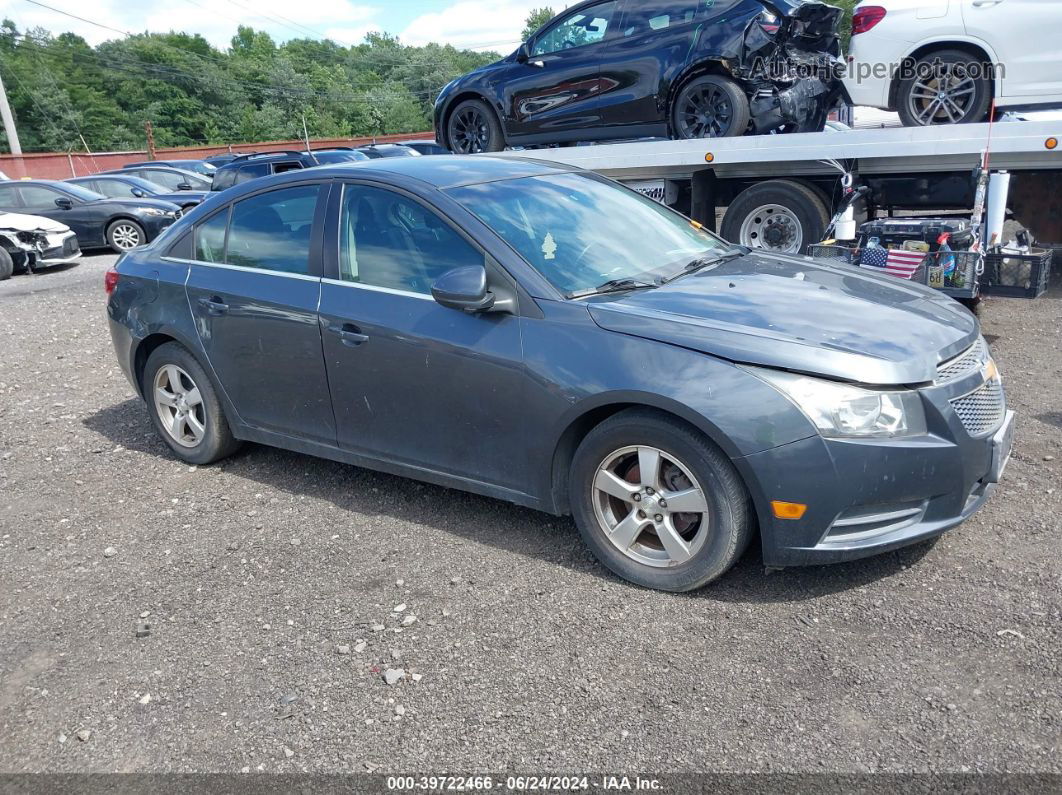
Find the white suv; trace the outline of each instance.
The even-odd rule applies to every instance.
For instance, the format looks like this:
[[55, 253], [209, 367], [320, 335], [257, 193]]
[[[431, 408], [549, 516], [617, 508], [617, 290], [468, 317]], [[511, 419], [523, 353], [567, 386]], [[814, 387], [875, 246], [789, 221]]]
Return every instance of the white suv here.
[[846, 86], [855, 104], [897, 111], [905, 126], [985, 121], [993, 96], [1000, 109], [1027, 109], [1062, 106], [1062, 3], [1057, 0], [868, 0], [855, 7]]

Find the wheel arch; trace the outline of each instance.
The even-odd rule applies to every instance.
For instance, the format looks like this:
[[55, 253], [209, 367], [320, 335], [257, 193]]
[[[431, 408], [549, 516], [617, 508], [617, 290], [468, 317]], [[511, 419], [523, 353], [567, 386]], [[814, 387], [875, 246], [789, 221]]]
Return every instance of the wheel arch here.
[[591, 402], [585, 402], [574, 408], [567, 416], [564, 426], [555, 443], [551, 460], [550, 483], [550, 495], [554, 512], [562, 515], [570, 513], [570, 504], [568, 494], [568, 479], [574, 454], [585, 437], [596, 427], [609, 418], [625, 410], [640, 409], [656, 413], [678, 421], [705, 436], [731, 460], [741, 455], [722, 431], [708, 420], [682, 404], [659, 396], [638, 393], [631, 394], [604, 395]]
[[[943, 36], [921, 42], [909, 52], [900, 59], [899, 64], [903, 64], [908, 58], [917, 60], [937, 50], [952, 49], [966, 52], [977, 58], [981, 58], [992, 64], [997, 64], [998, 61], [991, 47], [981, 40], [962, 36]], [[892, 79], [889, 86], [888, 103], [889, 111], [895, 111], [897, 107], [897, 96], [902, 79], [898, 73]], [[998, 81], [992, 78], [992, 95], [995, 99], [1000, 96], [1000, 86]]]
[[658, 109], [666, 119], [669, 135], [673, 135], [672, 109], [674, 101], [684, 86], [692, 80], [705, 75], [719, 75], [733, 80], [734, 76], [731, 71], [726, 65], [723, 59], [715, 57], [701, 59], [687, 65], [673, 77], [665, 92], [660, 92], [664, 99], [664, 106]]
[[449, 121], [455, 108], [463, 102], [470, 100], [478, 100], [483, 102], [494, 112], [502, 131], [503, 139], [507, 139], [507, 132], [504, 114], [499, 109], [496, 103], [481, 91], [475, 90], [465, 90], [448, 99], [440, 118], [440, 128], [448, 149], [450, 146], [448, 131]]

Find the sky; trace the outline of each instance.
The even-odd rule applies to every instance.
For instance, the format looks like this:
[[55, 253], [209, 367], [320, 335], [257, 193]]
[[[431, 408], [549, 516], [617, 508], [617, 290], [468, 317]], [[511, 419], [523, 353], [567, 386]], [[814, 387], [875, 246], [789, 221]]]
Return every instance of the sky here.
[[[12, 19], [20, 30], [40, 26], [54, 33], [75, 32], [92, 44], [119, 37], [119, 33], [102, 26], [132, 33], [178, 31], [201, 34], [214, 45], [225, 49], [239, 24], [266, 31], [278, 41], [294, 38], [330, 38], [343, 45], [358, 44], [368, 31], [385, 31], [398, 36], [404, 44], [421, 45], [432, 41], [480, 50], [512, 51], [517, 45], [527, 15], [532, 8], [546, 4], [548, 0], [343, 0], [145, 0], [39, 0], [51, 9], [22, 0], [0, 0], [0, 16]], [[90, 22], [76, 20], [60, 12], [81, 16]], [[552, 4], [556, 10], [570, 3], [562, 2]]]

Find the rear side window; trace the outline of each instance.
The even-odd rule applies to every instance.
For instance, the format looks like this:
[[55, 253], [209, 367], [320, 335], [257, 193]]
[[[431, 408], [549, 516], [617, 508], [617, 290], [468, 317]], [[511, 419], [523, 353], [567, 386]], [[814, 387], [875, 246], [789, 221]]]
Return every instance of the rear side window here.
[[228, 209], [218, 213], [196, 227], [195, 236], [195, 260], [213, 263], [223, 263], [225, 239], [229, 216]]
[[309, 263], [311, 232], [320, 190], [320, 185], [308, 185], [277, 190], [251, 197], [233, 205], [226, 250], [226, 262], [231, 265], [305, 275], [309, 273]]
[[273, 173], [277, 174], [295, 170], [298, 170], [303, 168], [302, 164], [296, 161], [285, 161], [281, 162], [277, 162], [273, 164]]

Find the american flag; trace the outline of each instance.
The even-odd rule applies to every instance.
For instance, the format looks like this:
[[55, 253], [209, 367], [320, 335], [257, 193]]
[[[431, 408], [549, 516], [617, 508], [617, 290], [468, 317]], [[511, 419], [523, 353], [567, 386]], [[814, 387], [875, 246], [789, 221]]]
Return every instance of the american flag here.
[[860, 262], [861, 267], [882, 269], [890, 275], [904, 279], [910, 279], [919, 268], [926, 256], [925, 252], [901, 250], [889, 250], [882, 247], [864, 249]]

